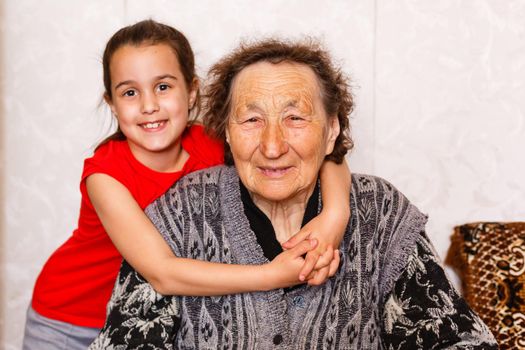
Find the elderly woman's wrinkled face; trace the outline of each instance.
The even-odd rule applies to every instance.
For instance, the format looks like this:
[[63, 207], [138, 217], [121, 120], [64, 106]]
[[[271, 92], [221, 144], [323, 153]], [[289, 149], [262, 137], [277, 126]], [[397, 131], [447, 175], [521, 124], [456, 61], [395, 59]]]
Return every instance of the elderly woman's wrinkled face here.
[[260, 62], [244, 68], [236, 77], [232, 87], [232, 99], [227, 131], [227, 139], [241, 180], [253, 196], [270, 201], [283, 201], [291, 199], [302, 193], [308, 195], [314, 186], [324, 157], [332, 152], [335, 140], [339, 133], [339, 124], [336, 116], [327, 116], [323, 105], [320, 87], [316, 76], [312, 69], [306, 65], [294, 63], [284, 63], [274, 64], [266, 62]]

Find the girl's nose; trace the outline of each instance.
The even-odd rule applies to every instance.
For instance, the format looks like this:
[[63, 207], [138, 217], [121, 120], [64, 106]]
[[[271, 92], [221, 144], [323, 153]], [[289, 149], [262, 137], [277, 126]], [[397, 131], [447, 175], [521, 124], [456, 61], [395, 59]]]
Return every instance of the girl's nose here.
[[147, 93], [143, 95], [142, 102], [142, 113], [149, 114], [153, 113], [159, 110], [159, 106], [156, 95], [152, 93]]

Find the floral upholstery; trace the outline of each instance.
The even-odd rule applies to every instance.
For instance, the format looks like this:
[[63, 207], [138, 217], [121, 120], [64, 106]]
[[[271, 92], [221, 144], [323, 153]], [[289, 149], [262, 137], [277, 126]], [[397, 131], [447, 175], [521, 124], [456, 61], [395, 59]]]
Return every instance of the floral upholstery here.
[[447, 257], [446, 262], [457, 270], [462, 280], [464, 296], [468, 303], [480, 316], [489, 327], [498, 341], [501, 349], [525, 349], [525, 222], [505, 223], [498, 223], [481, 222], [467, 224], [455, 227], [452, 239], [452, 244]]

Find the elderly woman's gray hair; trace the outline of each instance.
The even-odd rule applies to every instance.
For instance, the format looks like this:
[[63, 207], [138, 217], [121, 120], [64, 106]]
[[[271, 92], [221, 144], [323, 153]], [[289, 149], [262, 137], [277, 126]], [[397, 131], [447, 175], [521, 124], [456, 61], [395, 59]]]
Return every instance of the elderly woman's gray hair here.
[[340, 133], [335, 142], [334, 151], [325, 158], [338, 163], [342, 162], [346, 153], [353, 148], [353, 142], [350, 136], [349, 116], [353, 109], [353, 99], [348, 80], [341, 70], [333, 64], [329, 54], [316, 42], [312, 40], [307, 40], [300, 42], [291, 42], [274, 39], [269, 39], [249, 44], [240, 45], [237, 49], [210, 68], [208, 85], [205, 92], [205, 107], [204, 122], [208, 132], [224, 142], [225, 148], [225, 164], [233, 165], [233, 159], [229, 146], [226, 142], [226, 129], [231, 108], [232, 89], [234, 78], [247, 66], [260, 62], [269, 62], [275, 64], [283, 62], [302, 64], [311, 68], [317, 77], [321, 89], [323, 105], [328, 116], [337, 116], [340, 127]]

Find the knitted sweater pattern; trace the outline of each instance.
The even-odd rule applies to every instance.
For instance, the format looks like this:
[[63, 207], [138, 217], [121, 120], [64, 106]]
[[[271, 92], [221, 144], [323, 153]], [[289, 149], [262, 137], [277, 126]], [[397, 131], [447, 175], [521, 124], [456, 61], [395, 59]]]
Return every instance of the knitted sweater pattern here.
[[[377, 177], [365, 175], [353, 174], [350, 203], [352, 215], [340, 247], [341, 261], [337, 274], [320, 287], [302, 286], [289, 292], [279, 289], [266, 292], [237, 294], [218, 297], [195, 297], [163, 296], [155, 292], [149, 284], [124, 261], [108, 309], [108, 318], [101, 334], [90, 349], [106, 348], [117, 349], [133, 348], [164, 349], [321, 349], [335, 348], [356, 349], [383, 349], [381, 337], [385, 322], [384, 306], [392, 292], [396, 281], [404, 271], [424, 228], [426, 217], [389, 183]], [[216, 262], [240, 264], [263, 264], [268, 263], [245, 216], [240, 198], [239, 179], [233, 167], [220, 166], [193, 173], [183, 178], [165, 194], [147, 208], [146, 212], [177, 256]]]

